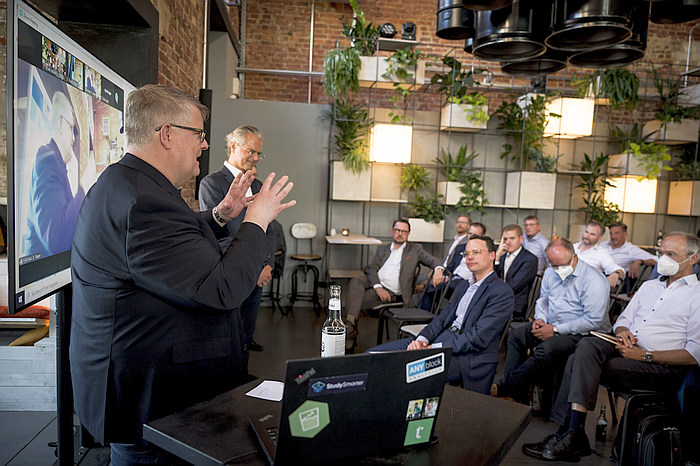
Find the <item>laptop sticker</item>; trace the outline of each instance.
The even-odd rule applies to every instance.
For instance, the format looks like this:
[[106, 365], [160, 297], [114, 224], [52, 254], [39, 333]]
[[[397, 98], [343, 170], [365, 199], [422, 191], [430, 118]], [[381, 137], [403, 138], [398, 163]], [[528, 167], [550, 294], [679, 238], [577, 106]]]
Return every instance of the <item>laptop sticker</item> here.
[[329, 408], [327, 403], [307, 400], [288, 416], [291, 435], [295, 437], [313, 438], [326, 427], [330, 423]]
[[437, 410], [440, 398], [438, 397], [433, 397], [431, 398], [427, 398], [425, 402], [425, 408], [424, 406], [422, 417], [425, 418], [430, 418], [435, 417]]
[[361, 373], [359, 374], [352, 374], [340, 376], [329, 377], [310, 379], [307, 396], [311, 397], [323, 395], [341, 393], [353, 391], [365, 391], [368, 373]]
[[413, 400], [409, 401], [408, 406], [406, 417], [406, 420], [420, 419], [422, 412], [424, 400], [422, 399]]
[[406, 382], [410, 383], [432, 376], [436, 375], [445, 371], [445, 353], [440, 353], [426, 358], [406, 363]]
[[434, 419], [430, 418], [431, 419], [424, 419], [412, 421], [409, 422], [404, 442], [404, 446], [419, 444], [429, 442]]

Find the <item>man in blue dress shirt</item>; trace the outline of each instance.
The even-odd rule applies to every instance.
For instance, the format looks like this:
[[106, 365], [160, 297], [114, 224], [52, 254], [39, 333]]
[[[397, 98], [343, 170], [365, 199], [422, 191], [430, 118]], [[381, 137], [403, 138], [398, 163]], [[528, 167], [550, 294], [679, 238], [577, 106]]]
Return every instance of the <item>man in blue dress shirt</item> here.
[[508, 336], [504, 379], [497, 385], [492, 386], [491, 395], [511, 397], [523, 402], [529, 385], [541, 381], [555, 368], [564, 364], [580, 339], [592, 330], [603, 332], [609, 332], [611, 327], [607, 312], [609, 293], [609, 284], [602, 273], [577, 258], [571, 242], [563, 238], [558, 238], [550, 243], [545, 251], [551, 266], [546, 269], [542, 282], [540, 297], [537, 301], [534, 322], [513, 329]]
[[545, 250], [549, 242], [549, 240], [541, 234], [541, 226], [538, 217], [534, 215], [529, 215], [524, 220], [524, 227], [525, 233], [522, 246], [538, 258], [538, 264], [537, 275], [543, 275], [547, 265]]

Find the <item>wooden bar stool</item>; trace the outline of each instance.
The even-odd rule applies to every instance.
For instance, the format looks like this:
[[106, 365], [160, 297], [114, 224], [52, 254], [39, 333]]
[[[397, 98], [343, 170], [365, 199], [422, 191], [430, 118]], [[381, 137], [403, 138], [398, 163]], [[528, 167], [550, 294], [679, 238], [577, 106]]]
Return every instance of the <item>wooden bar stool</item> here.
[[[310, 263], [313, 262], [321, 261], [322, 256], [313, 253], [313, 239], [317, 235], [317, 230], [315, 225], [311, 223], [297, 223], [291, 226], [291, 236], [296, 239], [298, 252], [298, 240], [309, 239], [310, 250], [310, 254], [304, 254], [296, 253], [291, 255], [290, 259], [302, 262], [296, 266], [292, 274], [292, 293], [288, 307], [287, 312], [291, 311], [296, 300], [311, 302], [317, 315], [320, 315], [323, 306], [320, 304], [318, 291], [319, 285], [319, 269]], [[306, 283], [308, 272], [313, 275], [313, 292], [298, 292], [298, 276], [301, 275]]]

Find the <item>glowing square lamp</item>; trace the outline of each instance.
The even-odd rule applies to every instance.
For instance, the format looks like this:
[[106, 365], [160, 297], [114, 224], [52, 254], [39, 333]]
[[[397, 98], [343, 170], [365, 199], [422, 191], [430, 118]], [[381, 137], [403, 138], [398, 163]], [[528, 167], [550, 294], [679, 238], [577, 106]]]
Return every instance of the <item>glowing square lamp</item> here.
[[412, 137], [412, 126], [391, 124], [387, 123], [377, 123], [373, 128], [371, 132], [371, 138], [370, 161], [374, 162], [395, 163], [409, 163], [411, 159]]
[[552, 100], [546, 104], [546, 112], [561, 115], [561, 117], [549, 117], [544, 132], [544, 137], [555, 136], [564, 139], [571, 139], [592, 135], [595, 103], [593, 99], [563, 98], [560, 97]]
[[655, 209], [657, 186], [657, 180], [633, 176], [622, 176], [608, 179], [615, 187], [605, 187], [604, 200], [619, 205], [621, 211], [631, 213], [654, 213]]

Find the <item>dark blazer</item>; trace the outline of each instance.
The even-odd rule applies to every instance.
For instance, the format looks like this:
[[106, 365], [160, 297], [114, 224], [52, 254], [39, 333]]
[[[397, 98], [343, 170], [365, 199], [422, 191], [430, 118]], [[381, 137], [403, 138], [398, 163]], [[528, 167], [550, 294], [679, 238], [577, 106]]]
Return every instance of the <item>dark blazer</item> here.
[[[234, 178], [230, 170], [224, 165], [221, 169], [208, 175], [202, 179], [200, 183], [198, 196], [200, 205], [200, 210], [207, 210], [211, 209], [220, 203], [227, 193]], [[247, 208], [244, 208], [238, 216], [227, 223], [225, 227], [230, 234], [225, 237], [218, 240], [222, 251], [226, 250], [235, 236], [243, 221]], [[271, 223], [267, 229], [266, 234], [270, 243], [270, 262], [275, 256], [275, 251], [276, 233]], [[257, 194], [260, 190], [263, 183], [255, 178], [251, 186], [252, 193]]]
[[[414, 275], [416, 267], [420, 264], [426, 265], [432, 269], [442, 264], [442, 262], [424, 250], [422, 246], [416, 243], [406, 242], [406, 246], [403, 251], [402, 255], [399, 282], [403, 304], [407, 307], [410, 307], [411, 298], [413, 293]], [[366, 268], [365, 273], [372, 287], [380, 282], [378, 275], [379, 270], [390, 256], [392, 242], [378, 247], [372, 260]]]
[[221, 253], [215, 232], [222, 237], [227, 233], [213, 220], [211, 212], [193, 213], [178, 191], [156, 168], [127, 153], [121, 161], [108, 167], [88, 193], [78, 216], [72, 251], [73, 308], [70, 347], [70, 357], [76, 414], [98, 442], [137, 443], [142, 437], [142, 424], [212, 397], [245, 381], [240, 313], [234, 310], [253, 290], [268, 251], [265, 233], [256, 224], [244, 223], [226, 253]]
[[469, 234], [468, 234], [459, 241], [452, 253], [448, 255], [446, 263], [449, 265], [454, 259], [455, 257], [459, 257], [457, 264], [461, 258], [461, 253], [464, 249], [466, 244], [469, 240]]
[[456, 246], [446, 267], [449, 272], [454, 273], [454, 272], [463, 258], [462, 254], [466, 247], [466, 242], [460, 243]]
[[449, 303], [420, 334], [431, 343], [442, 342], [443, 346], [452, 346], [452, 364], [458, 364], [462, 378], [463, 388], [483, 393], [488, 393], [496, 372], [500, 337], [510, 319], [513, 309], [513, 290], [493, 273], [486, 277], [469, 304], [463, 324], [458, 335], [449, 329], [454, 322], [459, 303], [470, 285], [468, 281], [461, 283], [455, 290]]
[[[512, 288], [515, 296], [514, 316], [519, 318], [524, 317], [528, 304], [528, 297], [531, 286], [537, 274], [538, 258], [523, 247], [510, 265], [504, 281]], [[504, 279], [503, 274], [505, 262], [505, 254], [499, 262], [493, 267], [499, 278]]]

